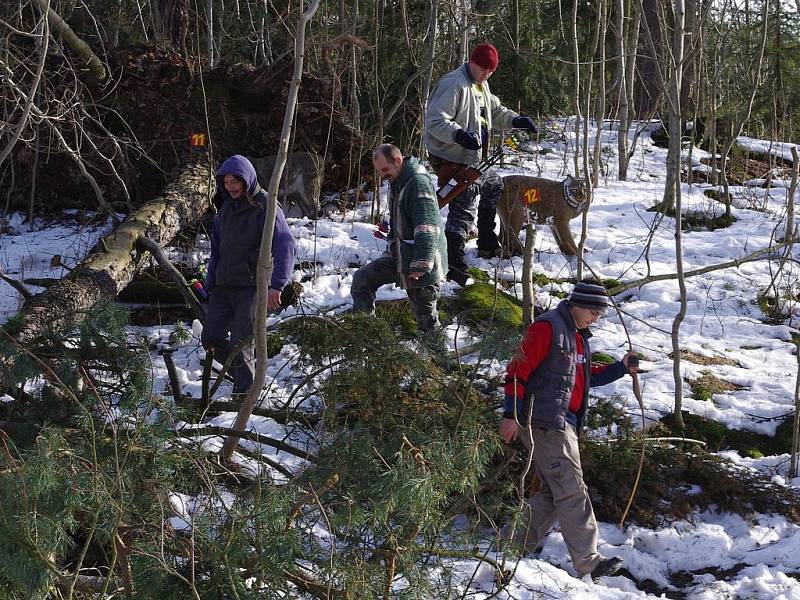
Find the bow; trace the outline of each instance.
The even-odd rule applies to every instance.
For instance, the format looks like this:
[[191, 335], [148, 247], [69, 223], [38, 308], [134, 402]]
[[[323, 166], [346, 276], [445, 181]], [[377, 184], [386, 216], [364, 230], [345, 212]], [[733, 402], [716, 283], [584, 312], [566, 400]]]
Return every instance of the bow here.
[[[629, 499], [619, 521], [618, 526], [622, 528], [632, 505], [641, 477], [645, 456], [645, 422], [644, 405], [638, 373], [629, 371], [632, 377], [632, 386], [634, 395], [638, 401], [641, 413], [642, 424], [641, 433], [641, 447], [638, 467]], [[612, 296], [608, 296], [612, 304], [619, 317], [627, 339], [628, 348], [629, 352], [633, 352], [632, 341], [621, 310]], [[598, 281], [602, 280], [579, 253], [578, 258], [581, 262]]]

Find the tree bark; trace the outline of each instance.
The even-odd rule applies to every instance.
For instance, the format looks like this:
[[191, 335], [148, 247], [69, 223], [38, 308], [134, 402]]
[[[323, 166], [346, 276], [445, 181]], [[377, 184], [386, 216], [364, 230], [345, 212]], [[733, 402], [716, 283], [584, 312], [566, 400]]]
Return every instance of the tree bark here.
[[[273, 269], [271, 250], [277, 206], [278, 189], [287, 159], [299, 89], [302, 78], [305, 53], [305, 36], [307, 23], [312, 19], [320, 4], [320, 0], [312, 0], [308, 9], [300, 15], [295, 36], [294, 51], [295, 55], [294, 72], [288, 95], [278, 153], [268, 190], [267, 212], [261, 242], [257, 271], [256, 312], [254, 322], [257, 361], [253, 382], [232, 427], [236, 431], [242, 432], [251, 415], [266, 380], [267, 356], [267, 335], [266, 328], [268, 287]], [[223, 461], [229, 461], [238, 442], [238, 437], [231, 435], [226, 439], [221, 452]]]
[[617, 112], [618, 128], [617, 138], [618, 152], [618, 181], [627, 181], [628, 155], [628, 133], [629, 125], [628, 118], [629, 110], [627, 84], [628, 77], [626, 71], [628, 57], [627, 56], [625, 18], [625, 10], [626, 4], [625, 0], [616, 0], [615, 24], [617, 45], [617, 74], [616, 78], [619, 86], [618, 91], [618, 108]]
[[800, 175], [800, 157], [798, 154], [798, 149], [795, 145], [791, 150], [793, 161], [792, 177], [787, 196], [787, 222], [785, 235], [784, 237], [785, 241], [794, 241], [795, 235], [795, 226], [794, 222], [796, 199]]
[[[22, 319], [22, 326], [14, 339], [23, 346], [46, 331], [69, 329], [81, 321], [88, 310], [101, 301], [112, 299], [129, 283], [140, 268], [148, 262], [150, 254], [139, 250], [137, 246], [140, 237], [146, 237], [163, 247], [178, 233], [201, 217], [210, 206], [212, 178], [207, 165], [192, 164], [186, 167], [165, 190], [163, 194], [128, 217], [112, 232], [100, 240], [94, 251], [67, 277], [26, 301], [19, 315]], [[4, 387], [3, 375], [0, 369], [0, 389]]]
[[664, 90], [664, 80], [662, 64], [664, 64], [662, 32], [664, 26], [659, 10], [660, 0], [640, 0], [640, 5], [644, 30], [644, 34], [649, 52], [644, 52], [638, 59], [639, 84], [635, 93], [636, 114], [637, 118], [645, 118], [645, 116], [655, 114]]
[[681, 164], [681, 89], [684, 49], [684, 0], [673, 0], [673, 26], [671, 50], [671, 75], [667, 90], [668, 100], [669, 143], [667, 177], [664, 199], [665, 205], [675, 207], [675, 243], [676, 261], [680, 298], [680, 308], [673, 321], [671, 333], [673, 351], [674, 407], [675, 424], [682, 429], [684, 425], [682, 414], [683, 382], [681, 374], [680, 355], [680, 327], [687, 311], [687, 293], [683, 271], [682, 252], [682, 206], [680, 172]]
[[[580, 68], [581, 64], [580, 59], [578, 32], [578, 0], [573, 0], [572, 15], [572, 45], [574, 64], [573, 74], [574, 78], [573, 101], [573, 109], [575, 117], [575, 150], [573, 158], [574, 166], [574, 175], [576, 178], [581, 176], [580, 165], [580, 158], [578, 153], [578, 149], [580, 145], [580, 125], [582, 120], [580, 99], [581, 95]], [[579, 270], [581, 264], [579, 260], [578, 266]]]
[[795, 346], [795, 353], [797, 360], [796, 380], [794, 397], [795, 405], [795, 412], [793, 420], [793, 430], [791, 451], [789, 477], [797, 477], [800, 473], [798, 467], [798, 454], [800, 451], [800, 335], [795, 334], [794, 338]]
[[526, 226], [526, 235], [523, 259], [522, 286], [522, 290], [523, 326], [526, 327], [532, 323], [534, 319], [535, 293], [533, 285], [533, 265], [535, 258], [535, 247], [536, 231], [535, 226], [531, 221]]
[[436, 51], [438, 12], [438, 0], [430, 0], [431, 10], [428, 27], [428, 41], [429, 43], [427, 57], [427, 66], [424, 68], [425, 76], [422, 93], [422, 116], [423, 120], [426, 113], [433, 79], [433, 67], [436, 55]]
[[751, 86], [749, 90], [749, 97], [744, 112], [740, 114], [730, 137], [727, 141], [721, 154], [720, 163], [721, 167], [720, 172], [723, 187], [727, 217], [732, 217], [729, 188], [729, 183], [727, 175], [726, 162], [737, 137], [741, 135], [744, 125], [750, 117], [755, 98], [759, 85], [765, 51], [768, 38], [768, 2], [765, 1], [762, 16], [763, 22], [762, 37], [759, 52], [755, 62], [748, 71], [754, 73]]
[[83, 68], [79, 70], [87, 82], [93, 85], [99, 85], [107, 79], [107, 72], [103, 63], [100, 59], [83, 40], [78, 37], [72, 29], [49, 5], [49, 0], [35, 0], [38, 7], [47, 17], [48, 22], [51, 28], [58, 33], [69, 48], [83, 63]]

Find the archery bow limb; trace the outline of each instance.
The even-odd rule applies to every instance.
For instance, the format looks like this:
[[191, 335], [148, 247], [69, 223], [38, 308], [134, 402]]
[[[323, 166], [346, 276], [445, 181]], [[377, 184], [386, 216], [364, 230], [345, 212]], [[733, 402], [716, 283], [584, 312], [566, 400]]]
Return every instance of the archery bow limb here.
[[[618, 524], [619, 527], [622, 528], [632, 505], [637, 491], [643, 469], [645, 454], [645, 427], [646, 423], [644, 410], [644, 406], [638, 374], [629, 370], [632, 380], [632, 386], [634, 395], [638, 401], [641, 413], [642, 424], [641, 431], [641, 447], [638, 467], [629, 499]], [[608, 295], [612, 304], [619, 317], [627, 339], [628, 348], [629, 352], [633, 352], [632, 341], [621, 310], [612, 296]], [[600, 282], [601, 279], [588, 263], [584, 260], [582, 256], [578, 255], [578, 258], [591, 274]]]

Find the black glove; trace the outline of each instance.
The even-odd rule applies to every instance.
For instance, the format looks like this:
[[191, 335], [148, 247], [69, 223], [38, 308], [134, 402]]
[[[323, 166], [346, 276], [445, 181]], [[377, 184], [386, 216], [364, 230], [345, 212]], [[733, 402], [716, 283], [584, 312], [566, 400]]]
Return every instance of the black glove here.
[[456, 143], [469, 150], [478, 150], [481, 146], [480, 140], [476, 134], [468, 132], [460, 128], [455, 134], [454, 138]]
[[532, 131], [534, 134], [537, 133], [537, 129], [531, 117], [525, 116], [518, 116], [513, 118], [512, 123], [512, 127], [515, 128], [527, 130]]

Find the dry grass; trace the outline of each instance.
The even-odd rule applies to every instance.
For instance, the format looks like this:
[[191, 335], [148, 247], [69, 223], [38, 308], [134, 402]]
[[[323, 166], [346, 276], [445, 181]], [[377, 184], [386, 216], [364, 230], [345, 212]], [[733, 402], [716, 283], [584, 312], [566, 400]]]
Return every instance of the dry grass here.
[[[711, 366], [720, 365], [741, 367], [741, 365], [738, 361], [722, 356], [717, 356], [709, 357], [701, 355], [685, 350], [680, 350], [680, 356], [681, 360], [704, 366]], [[674, 353], [670, 353], [668, 357], [673, 358]]]
[[716, 376], [708, 370], [703, 370], [699, 378], [695, 379], [689, 379], [688, 381], [692, 390], [694, 398], [698, 400], [710, 400], [713, 394], [726, 393], [745, 389], [743, 386], [727, 381]]

